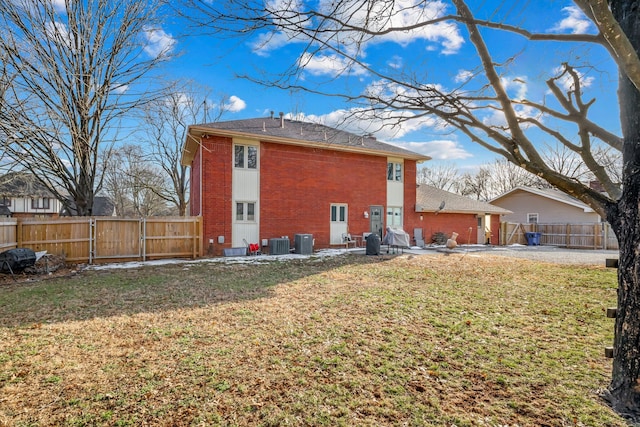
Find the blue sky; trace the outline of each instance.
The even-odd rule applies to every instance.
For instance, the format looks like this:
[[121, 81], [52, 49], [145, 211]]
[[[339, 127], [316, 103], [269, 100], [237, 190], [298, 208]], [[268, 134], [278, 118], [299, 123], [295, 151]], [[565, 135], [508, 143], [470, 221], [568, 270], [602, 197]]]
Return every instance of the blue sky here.
[[[237, 74], [275, 73], [300, 59], [305, 44], [276, 33], [267, 45], [260, 42], [264, 34], [252, 34], [249, 38], [236, 39], [194, 35], [184, 22], [176, 18], [174, 22], [167, 22], [163, 28], [149, 32], [149, 53], [166, 48], [181, 54], [164, 65], [163, 74], [170, 79], [189, 79], [229, 97], [228, 111], [222, 118], [228, 120], [265, 116], [272, 110], [334, 126], [355, 106], [335, 97], [324, 97], [300, 91], [293, 92], [264, 87], [246, 80], [237, 78]], [[590, 67], [580, 68], [587, 97], [598, 99], [590, 111], [594, 121], [619, 134], [619, 120], [617, 102], [617, 71], [611, 58], [601, 47], [576, 43], [530, 42], [517, 35], [487, 29], [483, 34], [496, 62], [503, 62], [515, 56], [515, 60], [502, 69], [510, 94], [538, 101], [550, 98], [545, 82], [563, 62]], [[477, 57], [464, 28], [452, 23], [446, 23], [418, 32], [410, 32], [393, 38], [389, 37], [366, 46], [364, 60], [379, 67], [410, 70], [420, 74], [424, 83], [436, 84], [442, 87], [454, 87], [478, 65]], [[468, 2], [476, 16], [521, 26], [535, 33], [595, 33], [595, 28], [571, 1], [520, 1], [487, 0]], [[460, 170], [473, 169], [495, 159], [495, 155], [455, 132], [443, 131], [432, 118], [409, 121], [393, 131], [377, 132], [377, 138], [433, 157], [432, 163], [454, 163]], [[337, 75], [341, 59], [327, 55], [309, 62], [299, 79], [311, 87], [321, 82], [320, 90], [359, 93], [376, 81], [376, 76], [355, 67], [348, 76]], [[434, 13], [454, 13], [453, 7], [446, 1], [433, 1]], [[406, 5], [418, 0], [402, 0]]]

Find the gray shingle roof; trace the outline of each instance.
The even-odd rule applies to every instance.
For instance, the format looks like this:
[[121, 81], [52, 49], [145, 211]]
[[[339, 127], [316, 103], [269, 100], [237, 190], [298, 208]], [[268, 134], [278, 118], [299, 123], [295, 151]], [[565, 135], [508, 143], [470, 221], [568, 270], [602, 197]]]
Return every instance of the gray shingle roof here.
[[[513, 212], [487, 203], [462, 196], [433, 187], [421, 183], [416, 190], [416, 211], [421, 212], [433, 212], [438, 211], [442, 213], [447, 213], [508, 214]], [[444, 207], [441, 211], [439, 209], [443, 201]]]
[[[93, 206], [92, 212], [92, 216], [112, 216], [115, 208], [115, 204], [108, 197], [100, 196], [95, 196]], [[68, 198], [65, 202], [69, 205], [67, 207], [63, 207], [60, 213], [61, 216], [76, 216], [77, 214], [76, 205], [74, 201]]]
[[32, 174], [25, 172], [10, 172], [0, 177], [0, 196], [9, 197], [53, 197], [52, 193], [40, 182]]
[[284, 119], [268, 117], [264, 118], [258, 118], [217, 122], [198, 125], [193, 126], [201, 130], [209, 129], [216, 130], [221, 130], [239, 134], [250, 135], [258, 137], [262, 140], [273, 138], [280, 140], [284, 139], [294, 141], [331, 145], [358, 150], [373, 150], [403, 157], [414, 158], [420, 160], [429, 160], [429, 157], [378, 140], [372, 135], [359, 135], [315, 123]]

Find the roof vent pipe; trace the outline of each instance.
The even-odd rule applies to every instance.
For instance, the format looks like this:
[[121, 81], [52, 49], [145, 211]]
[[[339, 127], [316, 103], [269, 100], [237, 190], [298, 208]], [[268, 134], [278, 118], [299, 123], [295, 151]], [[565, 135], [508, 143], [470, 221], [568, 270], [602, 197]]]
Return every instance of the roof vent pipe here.
[[283, 128], [284, 128], [284, 114], [283, 112], [279, 112], [280, 120], [280, 127]]

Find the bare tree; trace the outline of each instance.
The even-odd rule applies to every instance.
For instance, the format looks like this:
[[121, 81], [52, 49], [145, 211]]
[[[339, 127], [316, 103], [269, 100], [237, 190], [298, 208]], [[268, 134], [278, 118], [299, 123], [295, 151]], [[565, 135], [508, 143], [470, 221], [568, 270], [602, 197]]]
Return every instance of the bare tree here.
[[189, 177], [186, 166], [181, 164], [182, 146], [186, 137], [188, 126], [194, 123], [203, 123], [219, 121], [220, 116], [225, 112], [228, 99], [219, 96], [215, 102], [211, 97], [211, 90], [192, 84], [180, 87], [176, 84], [173, 89], [167, 91], [167, 95], [147, 105], [144, 110], [144, 119], [146, 134], [148, 156], [151, 161], [162, 169], [167, 180], [167, 185], [159, 188], [158, 196], [175, 206], [180, 216], [186, 215], [188, 199]]
[[117, 214], [123, 216], [146, 216], [163, 215], [168, 213], [166, 200], [158, 195], [166, 192], [165, 181], [162, 171], [148, 160], [140, 145], [122, 145], [112, 150], [105, 165], [104, 178], [104, 193], [114, 201]]
[[[159, 28], [157, 18], [158, 6], [154, 1], [118, 0], [68, 0], [61, 2], [46, 0], [0, 0], [0, 51], [6, 76], [3, 80], [3, 101], [0, 105], [0, 134], [4, 135], [3, 151], [24, 168], [32, 172], [60, 201], [70, 198], [78, 215], [91, 215], [94, 196], [103, 185], [98, 162], [101, 149], [109, 146], [119, 138], [122, 130], [120, 119], [155, 96], [145, 78], [169, 55], [174, 42]], [[153, 44], [147, 42], [152, 36], [161, 43]]]
[[488, 201], [515, 188], [520, 186], [538, 188], [546, 188], [550, 185], [540, 178], [513, 164], [504, 159], [498, 159], [493, 162], [488, 164], [482, 165], [476, 174], [467, 173], [463, 175], [460, 194], [473, 197], [479, 200]]
[[[536, 33], [501, 20], [493, 21], [491, 12], [477, 19], [464, 0], [403, 2], [390, 0], [340, 0], [321, 2], [230, 0], [217, 2], [186, 0], [197, 12], [202, 27], [220, 34], [259, 36], [260, 46], [277, 46], [280, 40], [297, 41], [302, 50], [298, 60], [285, 72], [273, 78], [249, 78], [283, 89], [301, 89], [316, 93], [326, 93], [323, 86], [298, 77], [314, 62], [332, 60], [338, 76], [357, 78], [363, 71], [378, 78], [366, 91], [357, 93], [330, 93], [358, 104], [365, 117], [383, 119], [393, 125], [426, 117], [435, 118], [444, 127], [455, 129], [475, 143], [542, 178], [555, 187], [585, 202], [611, 223], [620, 243], [619, 287], [613, 374], [608, 396], [614, 408], [622, 413], [640, 414], [640, 360], [637, 356], [637, 344], [640, 339], [640, 278], [636, 273], [640, 264], [640, 206], [640, 172], [640, 121], [639, 116], [640, 88], [640, 11], [635, 0], [577, 0], [598, 30], [596, 34]], [[546, 79], [550, 100], [528, 99], [509, 90], [508, 65], [518, 60], [517, 53], [504, 59], [504, 44], [497, 37], [497, 46], [488, 45], [482, 30], [487, 28], [531, 41], [564, 41], [574, 49], [577, 43], [604, 47], [620, 68], [619, 91], [623, 137], [598, 124], [589, 113], [596, 100], [587, 96], [582, 64], [560, 63], [557, 71]], [[424, 70], [382, 66], [366, 61], [366, 48], [377, 41], [401, 40], [404, 35], [443, 25], [468, 40], [475, 49], [475, 65], [454, 88], [429, 82]], [[590, 188], [588, 184], [562, 174], [546, 161], [536, 142], [540, 134], [577, 154], [595, 180], [601, 183], [605, 193]], [[609, 149], [623, 153], [622, 182], [609, 175], [600, 153]], [[567, 137], [568, 128], [573, 128], [573, 136]], [[493, 58], [500, 51], [501, 59]]]
[[461, 178], [458, 170], [454, 164], [450, 163], [446, 164], [441, 164], [431, 167], [425, 166], [419, 170], [417, 178], [418, 182], [438, 188], [447, 191], [456, 193], [459, 191]]

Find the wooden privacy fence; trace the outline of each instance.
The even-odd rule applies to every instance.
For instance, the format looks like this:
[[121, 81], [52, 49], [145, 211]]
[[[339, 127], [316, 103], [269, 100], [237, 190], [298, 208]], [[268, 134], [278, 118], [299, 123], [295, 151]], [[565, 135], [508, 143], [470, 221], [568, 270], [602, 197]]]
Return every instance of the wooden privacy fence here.
[[41, 251], [56, 255], [64, 255], [67, 261], [81, 263], [96, 263], [119, 260], [124, 261], [187, 257], [194, 258], [202, 255], [201, 222], [200, 217], [161, 217], [139, 218], [91, 217], [73, 217], [69, 218], [49, 219], [30, 218], [20, 219], [7, 218], [0, 221], [0, 251], [18, 247]]
[[523, 244], [528, 244], [526, 236], [526, 232], [534, 232], [541, 233], [540, 238], [540, 244], [565, 247], [570, 248], [595, 249], [618, 250], [618, 243], [616, 237], [608, 223], [596, 223], [562, 224], [558, 223], [548, 224], [525, 224], [501, 222], [500, 245]]

